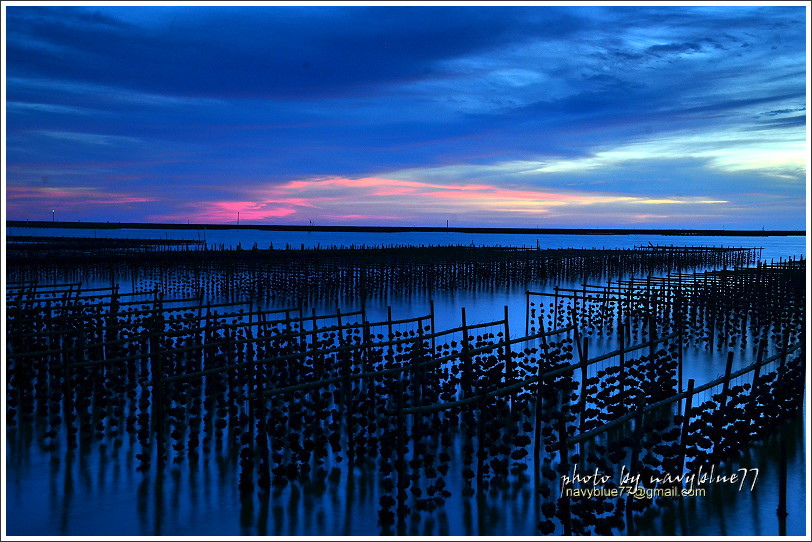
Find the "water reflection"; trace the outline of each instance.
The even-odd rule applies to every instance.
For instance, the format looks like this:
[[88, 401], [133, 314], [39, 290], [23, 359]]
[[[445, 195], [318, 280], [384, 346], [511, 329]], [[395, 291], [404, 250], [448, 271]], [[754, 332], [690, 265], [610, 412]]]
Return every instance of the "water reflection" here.
[[[719, 469], [729, 474], [740, 468], [758, 468], [759, 472], [755, 488], [749, 492], [749, 482], [739, 492], [738, 485], [722, 484], [711, 484], [706, 497], [681, 498], [672, 506], [658, 510], [646, 517], [639, 518], [634, 525], [635, 535], [654, 536], [664, 534], [679, 536], [771, 536], [782, 535], [796, 536], [804, 534], [807, 510], [805, 509], [806, 493], [805, 425], [802, 417], [798, 417], [783, 426], [766, 441], [758, 443], [744, 453], [738, 461], [720, 465]], [[788, 516], [782, 521], [777, 513], [779, 488], [778, 470], [781, 442], [786, 443], [788, 470]]]
[[[9, 534], [89, 535], [93, 534], [140, 535], [198, 534], [280, 536], [329, 534], [354, 536], [386, 534], [377, 526], [377, 501], [380, 495], [374, 466], [359, 465], [350, 476], [346, 466], [334, 468], [324, 480], [314, 473], [303, 485], [290, 485], [281, 490], [244, 496], [236, 489], [236, 459], [225, 444], [220, 455], [213, 449], [198, 462], [186, 462], [163, 471], [134, 472], [115, 458], [130, 462], [136, 442], [124, 442], [118, 452], [110, 453], [116, 447], [82, 446], [75, 450], [43, 451], [29, 434], [9, 432], [9, 477], [7, 506]], [[777, 511], [778, 442], [787, 443], [789, 471], [789, 510], [786, 532], [789, 536], [803, 534], [805, 519], [805, 461], [803, 420], [799, 418], [788, 424], [767, 441], [756, 445], [736, 463], [720, 467], [731, 473], [738, 467], [759, 467], [759, 477], [754, 491], [738, 491], [728, 485], [711, 486], [706, 498], [685, 498], [635, 520], [632, 533], [645, 536], [664, 535], [696, 536], [713, 535], [775, 535], [780, 532]], [[450, 475], [446, 478], [453, 495], [440, 510], [411, 515], [406, 524], [408, 534], [432, 536], [441, 535], [537, 535], [538, 508], [528, 476], [481, 496], [461, 497], [461, 477]]]

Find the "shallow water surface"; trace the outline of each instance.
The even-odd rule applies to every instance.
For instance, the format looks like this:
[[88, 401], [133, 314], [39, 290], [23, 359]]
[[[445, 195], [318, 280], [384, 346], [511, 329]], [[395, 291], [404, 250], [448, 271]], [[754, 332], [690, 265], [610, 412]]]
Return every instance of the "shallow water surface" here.
[[[213, 442], [197, 462], [170, 464], [160, 473], [154, 464], [148, 472], [137, 472], [139, 444], [134, 435], [124, 433], [118, 441], [109, 437], [66, 452], [62, 430], [57, 450], [47, 450], [38, 437], [43, 427], [6, 428], [6, 507], [8, 534], [49, 536], [248, 535], [351, 535], [356, 536], [386, 534], [377, 523], [378, 500], [381, 495], [374, 468], [360, 467], [349, 473], [346, 464], [328, 463], [324, 478], [316, 476], [310, 483], [272, 491], [270, 495], [241, 497], [236, 483], [239, 472], [237, 452], [226, 443], [219, 450]], [[787, 535], [803, 535], [806, 519], [806, 415], [786, 425], [776, 435], [752, 448], [737, 464], [717, 466], [729, 474], [739, 467], [759, 468], [759, 478], [753, 491], [721, 486], [713, 487], [705, 497], [685, 498], [638, 519], [629, 534], [699, 536], [782, 535], [776, 514], [778, 479], [778, 442], [785, 441], [789, 458]], [[255, 241], [264, 248], [271, 242], [278, 248], [287, 244], [313, 246], [363, 244], [503, 244], [549, 247], [586, 247], [627, 248], [648, 243], [764, 247], [764, 259], [804, 255], [804, 237], [753, 238], [618, 236], [520, 236], [453, 234], [341, 234], [228, 230], [206, 232], [207, 242], [250, 247]], [[407, 520], [407, 532], [413, 535], [537, 535], [538, 507], [529, 481], [513, 475], [511, 486], [480, 497], [462, 497], [459, 469], [450, 470], [447, 480], [453, 495], [440, 510]], [[525, 288], [549, 292], [553, 286], [577, 287], [581, 285], [541, 283], [507, 289], [433, 292], [437, 330], [459, 326], [464, 306], [468, 324], [501, 320], [507, 305], [512, 338], [525, 333]], [[365, 307], [369, 321], [384, 321], [390, 308], [395, 319], [429, 314], [430, 295], [419, 294], [369, 298]], [[694, 378], [699, 385], [723, 374], [726, 350], [710, 352], [700, 348], [685, 350], [685, 379]], [[76, 230], [62, 235], [114, 235], [188, 237], [190, 232], [138, 230]], [[755, 360], [753, 342], [746, 349], [734, 348], [734, 370]], [[595, 355], [615, 349], [614, 338], [592, 337], [591, 354]], [[337, 307], [322, 303], [305, 309], [325, 314]], [[451, 448], [452, 464], [462, 455], [459, 438]], [[343, 313], [359, 309], [358, 305], [341, 306]], [[603, 285], [604, 279], [589, 282]]]

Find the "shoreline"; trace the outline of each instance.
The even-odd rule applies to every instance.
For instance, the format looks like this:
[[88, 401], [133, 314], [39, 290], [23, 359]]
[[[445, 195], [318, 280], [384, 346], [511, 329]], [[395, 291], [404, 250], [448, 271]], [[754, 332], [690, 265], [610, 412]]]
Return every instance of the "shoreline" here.
[[207, 230], [240, 230], [330, 232], [416, 233], [437, 232], [485, 234], [568, 235], [653, 235], [676, 236], [724, 236], [757, 237], [780, 236], [806, 236], [806, 230], [731, 230], [709, 229], [671, 229], [595, 228], [540, 228], [476, 227], [412, 227], [390, 226], [329, 226], [252, 224], [248, 225], [222, 224], [131, 223], [121, 222], [59, 222], [7, 220], [6, 227], [52, 228], [57, 229], [73, 228], [78, 229], [116, 229]]

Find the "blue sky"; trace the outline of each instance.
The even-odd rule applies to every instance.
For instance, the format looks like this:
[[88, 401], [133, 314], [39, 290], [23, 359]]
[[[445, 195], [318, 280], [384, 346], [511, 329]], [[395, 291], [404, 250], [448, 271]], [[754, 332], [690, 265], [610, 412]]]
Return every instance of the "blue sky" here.
[[7, 218], [37, 220], [73, 220], [235, 223], [240, 223], [402, 225], [589, 227], [804, 228], [806, 191], [806, 12], [804, 7], [686, 6], [490, 6], [239, 6], [93, 6], [84, 7], [6, 6]]

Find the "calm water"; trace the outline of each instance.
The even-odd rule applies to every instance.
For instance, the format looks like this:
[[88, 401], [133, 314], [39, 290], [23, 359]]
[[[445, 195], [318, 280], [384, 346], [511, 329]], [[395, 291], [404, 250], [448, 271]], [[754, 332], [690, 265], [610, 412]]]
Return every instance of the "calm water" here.
[[[162, 535], [355, 535], [378, 535], [377, 502], [379, 495], [375, 484], [358, 472], [350, 479], [344, 470], [323, 488], [284, 489], [270, 499], [242, 501], [236, 486], [237, 469], [228, 461], [213, 457], [193, 469], [186, 464], [170, 468], [162, 475], [135, 471], [134, 446], [126, 442], [121, 449], [101, 451], [97, 445], [68, 455], [37, 452], [13, 437], [8, 440], [6, 506], [9, 535], [120, 535], [139, 536]], [[641, 535], [738, 536], [779, 534], [776, 514], [778, 485], [776, 456], [777, 438], [754, 449], [740, 465], [761, 469], [754, 491], [717, 486], [704, 498], [683, 499], [676, 505], [663, 508], [653, 517], [638, 520], [635, 532]], [[427, 535], [532, 535], [536, 516], [529, 484], [517, 489], [511, 488], [483, 502], [455, 495], [447, 501], [445, 509], [433, 515], [431, 523], [424, 521], [414, 532]], [[781, 435], [791, 444], [788, 449], [788, 535], [804, 535], [805, 516], [805, 446], [800, 420], [786, 427]]]
[[[379, 490], [369, 476], [339, 468], [325, 487], [288, 488], [267, 499], [241, 500], [236, 481], [238, 466], [228, 453], [204, 455], [196, 468], [184, 463], [170, 467], [162, 474], [136, 472], [138, 443], [127, 435], [120, 447], [94, 445], [66, 454], [63, 448], [53, 453], [42, 449], [35, 436], [21, 431], [6, 431], [6, 509], [9, 535], [325, 535], [378, 535], [377, 514]], [[635, 533], [650, 535], [777, 535], [777, 439], [786, 440], [789, 454], [789, 512], [787, 535], [804, 535], [807, 484], [806, 417], [782, 429], [780, 435], [753, 449], [740, 465], [760, 468], [760, 476], [754, 492], [719, 488], [704, 499], [686, 499], [638, 522]], [[250, 230], [199, 231], [209, 245], [217, 244], [282, 248], [364, 245], [498, 245], [549, 248], [630, 248], [636, 245], [657, 244], [762, 247], [765, 260], [806, 255], [805, 237], [594, 236], [469, 234], [445, 233], [378, 233], [270, 232]], [[416, 535], [534, 535], [536, 512], [530, 484], [505, 490], [483, 502], [454, 493], [444, 509], [414, 527]], [[524, 286], [509, 290], [463, 291], [434, 294], [438, 330], [459, 325], [461, 308], [466, 307], [469, 324], [500, 319], [508, 304], [513, 337], [524, 331]], [[198, 232], [177, 230], [66, 230], [9, 228], [8, 235], [105, 236], [139, 238], [197, 239]], [[370, 320], [385, 320], [388, 305], [397, 319], [429, 313], [428, 295], [368, 300], [367, 308]], [[723, 374], [725, 354], [686, 350], [685, 375], [701, 383]], [[734, 369], [754, 360], [754, 352], [736, 350]], [[596, 339], [590, 345], [593, 354], [614, 349], [613, 343]], [[539, 283], [530, 287], [548, 291], [556, 284]], [[317, 306], [319, 312], [334, 310], [335, 306]], [[343, 312], [360, 308], [346, 305]]]
[[409, 232], [405, 233], [347, 232], [264, 231], [244, 229], [224, 230], [162, 230], [140, 229], [100, 230], [61, 228], [34, 228], [15, 227], [7, 229], [7, 235], [26, 235], [160, 239], [180, 239], [205, 240], [209, 246], [216, 246], [251, 248], [255, 242], [259, 248], [281, 248], [322, 247], [360, 245], [373, 246], [400, 245], [473, 245], [554, 248], [632, 248], [636, 246], [652, 244], [669, 245], [763, 247], [763, 259], [777, 259], [806, 254], [806, 237], [800, 236], [755, 237], [640, 235], [632, 235], [474, 234], [447, 232]]

